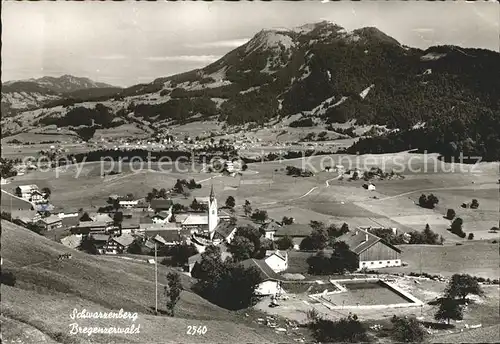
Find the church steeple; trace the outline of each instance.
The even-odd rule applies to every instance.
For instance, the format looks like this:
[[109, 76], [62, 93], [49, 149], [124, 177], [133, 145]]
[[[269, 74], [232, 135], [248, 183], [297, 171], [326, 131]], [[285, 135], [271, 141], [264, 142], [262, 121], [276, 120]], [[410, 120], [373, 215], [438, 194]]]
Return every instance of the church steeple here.
[[214, 233], [215, 229], [217, 226], [219, 222], [218, 214], [217, 199], [216, 199], [214, 190], [213, 185], [211, 185], [211, 189], [209, 197], [208, 208], [208, 228], [210, 237], [212, 240]]
[[211, 202], [215, 199], [215, 194], [213, 186], [213, 184], [211, 185], [211, 189], [210, 193], [209, 198]]

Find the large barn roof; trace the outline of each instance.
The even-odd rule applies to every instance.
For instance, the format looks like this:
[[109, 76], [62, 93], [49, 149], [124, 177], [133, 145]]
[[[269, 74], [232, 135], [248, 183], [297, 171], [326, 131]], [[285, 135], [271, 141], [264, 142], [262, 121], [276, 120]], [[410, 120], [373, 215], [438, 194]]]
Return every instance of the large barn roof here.
[[402, 251], [397, 248], [387, 243], [377, 236], [373, 234], [358, 228], [350, 231], [337, 238], [337, 241], [343, 241], [349, 246], [350, 250], [358, 255], [365, 251], [380, 241], [394, 250], [400, 253]]

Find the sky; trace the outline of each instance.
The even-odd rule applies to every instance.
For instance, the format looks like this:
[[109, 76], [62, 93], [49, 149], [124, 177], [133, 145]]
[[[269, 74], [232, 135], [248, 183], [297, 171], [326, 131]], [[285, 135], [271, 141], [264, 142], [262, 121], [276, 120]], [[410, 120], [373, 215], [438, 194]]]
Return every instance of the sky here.
[[451, 44], [499, 51], [500, 7], [496, 1], [469, 3], [462, 1], [431, 2], [423, 1], [398, 1], [326, 2], [314, 1], [292, 2], [149, 2], [26, 2], [2, 1], [2, 82], [45, 76], [60, 76], [66, 74], [85, 77], [118, 86], [129, 86], [205, 66], [245, 42], [262, 29], [289, 28], [325, 20], [331, 21], [349, 30], [367, 26], [374, 26], [406, 45], [424, 49], [433, 45]]

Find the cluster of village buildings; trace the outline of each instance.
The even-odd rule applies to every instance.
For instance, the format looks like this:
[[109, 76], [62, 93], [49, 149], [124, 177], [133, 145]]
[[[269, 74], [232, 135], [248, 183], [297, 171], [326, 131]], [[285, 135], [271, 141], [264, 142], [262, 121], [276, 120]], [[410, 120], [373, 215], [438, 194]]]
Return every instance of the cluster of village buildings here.
[[[149, 202], [128, 199], [113, 195], [109, 197], [118, 200], [123, 218], [118, 225], [113, 218], [112, 213], [96, 213], [83, 220], [81, 212], [65, 213], [52, 213], [48, 216], [42, 217], [43, 211], [12, 211], [12, 219], [26, 226], [35, 225], [48, 231], [52, 231], [62, 228], [73, 233], [60, 239], [61, 243], [71, 248], [78, 248], [85, 237], [89, 237], [97, 252], [101, 254], [124, 254], [136, 239], [149, 248], [178, 245], [185, 242], [194, 244], [199, 253], [189, 258], [186, 268], [187, 273], [191, 272], [195, 264], [201, 260], [201, 254], [208, 245], [221, 245], [223, 259], [231, 255], [225, 248], [232, 240], [236, 232], [238, 224], [231, 220], [231, 215], [218, 207], [217, 198], [212, 187], [208, 197], [195, 197], [196, 201], [206, 210], [199, 212], [191, 211], [173, 214], [173, 202], [169, 199], [153, 199]], [[347, 243], [351, 251], [359, 257], [359, 269], [375, 269], [401, 265], [401, 251], [370, 232], [369, 228], [358, 228], [349, 232], [337, 239]], [[246, 267], [254, 266], [261, 274], [262, 280], [255, 292], [265, 295], [279, 293], [283, 279], [278, 273], [288, 270], [289, 256], [287, 251], [267, 251], [264, 259], [249, 259], [241, 263]], [[300, 244], [311, 232], [310, 225], [294, 223], [287, 225], [271, 220], [258, 226], [266, 238], [274, 241], [287, 236], [293, 240], [293, 250], [298, 250]], [[15, 190], [18, 196], [31, 202], [35, 205], [39, 202], [46, 205], [44, 195], [36, 185], [22, 185]]]

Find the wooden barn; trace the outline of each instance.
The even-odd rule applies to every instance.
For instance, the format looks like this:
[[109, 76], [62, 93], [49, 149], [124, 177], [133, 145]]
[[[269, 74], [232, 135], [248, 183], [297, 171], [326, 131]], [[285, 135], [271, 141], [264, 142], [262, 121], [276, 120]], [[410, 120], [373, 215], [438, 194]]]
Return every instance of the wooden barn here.
[[350, 250], [356, 254], [359, 258], [359, 269], [365, 268], [370, 270], [387, 267], [401, 266], [401, 250], [394, 246], [386, 242], [377, 236], [362, 229], [354, 229], [336, 239], [339, 241], [343, 241], [349, 245]]

